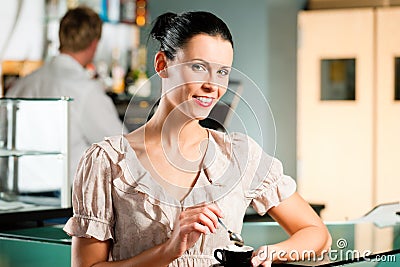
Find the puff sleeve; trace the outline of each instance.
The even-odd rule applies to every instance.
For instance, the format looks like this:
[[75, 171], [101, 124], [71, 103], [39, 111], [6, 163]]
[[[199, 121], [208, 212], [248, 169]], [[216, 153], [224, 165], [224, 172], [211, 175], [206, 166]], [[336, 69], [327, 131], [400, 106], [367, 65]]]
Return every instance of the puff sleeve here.
[[111, 167], [110, 160], [106, 152], [101, 148], [95, 144], [90, 147], [81, 159], [74, 179], [72, 196], [73, 214], [64, 227], [64, 231], [71, 236], [84, 237], [93, 237], [102, 241], [109, 239], [114, 239], [113, 234], [114, 216], [113, 211], [112, 196]]
[[248, 136], [249, 161], [248, 165], [252, 173], [250, 181], [247, 181], [247, 189], [245, 192], [246, 197], [258, 214], [263, 215], [271, 208], [278, 205], [281, 202], [292, 195], [296, 190], [296, 184], [293, 178], [284, 174], [282, 163], [277, 159], [265, 153], [261, 147], [252, 139]]

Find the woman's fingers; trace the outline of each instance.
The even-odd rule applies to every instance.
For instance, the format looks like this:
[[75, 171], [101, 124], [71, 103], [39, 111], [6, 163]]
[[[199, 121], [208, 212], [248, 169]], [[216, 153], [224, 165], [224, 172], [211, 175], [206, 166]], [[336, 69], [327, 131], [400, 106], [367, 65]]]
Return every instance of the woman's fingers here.
[[268, 256], [268, 247], [266, 246], [261, 246], [259, 249], [253, 252], [253, 256], [252, 261], [251, 260], [253, 266], [271, 266], [271, 261]]
[[189, 208], [183, 212], [182, 211], [181, 218], [181, 222], [183, 225], [188, 224], [197, 223], [206, 227], [208, 231], [214, 233], [216, 230], [218, 223], [218, 217], [222, 215], [221, 211], [216, 205], [212, 204], [213, 205], [205, 205], [194, 207]]
[[181, 224], [181, 228], [185, 227], [189, 227], [189, 229], [194, 230], [199, 230], [203, 233], [206, 234], [215, 232], [216, 227], [215, 227], [213, 223], [208, 217], [203, 214], [198, 214], [188, 217], [183, 218], [180, 223]]
[[216, 216], [223, 218], [223, 214], [220, 208], [215, 204], [201, 204], [201, 205], [189, 207], [184, 210], [190, 212], [190, 211], [194, 212], [198, 212], [199, 208], [200, 210], [206, 208], [213, 212]]
[[207, 234], [211, 232], [215, 232], [218, 221], [218, 217], [223, 215], [222, 214], [221, 210], [214, 204], [207, 205], [206, 204], [188, 208], [181, 212], [175, 225], [173, 233], [167, 244], [170, 247], [171, 251], [175, 251], [176, 255], [180, 255], [195, 244], [202, 234]]
[[271, 265], [271, 261], [265, 261], [260, 265], [259, 266], [267, 267], [270, 267]]
[[181, 226], [181, 234], [183, 235], [187, 235], [195, 231], [200, 233], [207, 234], [209, 233], [208, 227], [196, 222], [193, 222], [193, 223]]
[[208, 204], [208, 208], [216, 215], [221, 218], [223, 218], [224, 217], [222, 211], [218, 206], [214, 204], [210, 204], [209, 206]]

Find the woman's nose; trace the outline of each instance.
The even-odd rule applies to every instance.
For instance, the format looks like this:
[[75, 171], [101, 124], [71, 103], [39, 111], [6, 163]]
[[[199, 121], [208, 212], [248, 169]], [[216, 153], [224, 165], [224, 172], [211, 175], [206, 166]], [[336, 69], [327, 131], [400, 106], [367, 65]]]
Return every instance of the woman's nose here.
[[207, 90], [212, 92], [218, 90], [219, 87], [218, 84], [217, 84], [210, 82], [206, 82], [203, 84], [203, 88]]

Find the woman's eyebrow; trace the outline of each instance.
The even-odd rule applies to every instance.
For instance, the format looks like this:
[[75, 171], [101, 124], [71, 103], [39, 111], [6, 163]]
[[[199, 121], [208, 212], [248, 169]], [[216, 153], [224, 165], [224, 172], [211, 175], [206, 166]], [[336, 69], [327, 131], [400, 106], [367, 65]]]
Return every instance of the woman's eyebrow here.
[[233, 67], [229, 66], [225, 66], [221, 64], [217, 63], [211, 63], [205, 60], [199, 58], [195, 58], [191, 60], [194, 61], [198, 61], [202, 62], [207, 65], [208, 65], [208, 66], [213, 64], [218, 65], [219, 65], [220, 68], [225, 68], [230, 69]]
[[190, 61], [199, 61], [207, 65], [211, 65], [210, 64], [209, 62], [202, 59], [195, 58]]

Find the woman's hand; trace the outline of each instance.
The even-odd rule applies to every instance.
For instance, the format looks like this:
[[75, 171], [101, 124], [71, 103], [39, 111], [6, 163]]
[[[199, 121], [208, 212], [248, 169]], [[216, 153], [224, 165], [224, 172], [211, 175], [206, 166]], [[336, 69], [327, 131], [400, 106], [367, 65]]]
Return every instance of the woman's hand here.
[[289, 235], [290, 238], [281, 242], [265, 246], [261, 246], [253, 255], [252, 262], [253, 266], [270, 266], [271, 262], [283, 262], [301, 260], [306, 259], [314, 254], [320, 256], [329, 251], [331, 244], [331, 237], [326, 227], [321, 219], [313, 210], [310, 206], [296, 191], [292, 196], [284, 200], [278, 205], [271, 208], [268, 212], [271, 217], [275, 219]]
[[218, 221], [218, 217], [222, 217], [222, 211], [214, 204], [207, 204], [209, 205], [204, 205], [192, 207], [186, 209], [180, 213], [178, 220], [175, 224], [171, 238], [167, 242], [167, 249], [177, 258], [181, 256], [184, 252], [190, 248], [195, 244], [202, 234], [215, 233], [217, 227]]
[[257, 267], [257, 266], [270, 267], [271, 265], [271, 258], [268, 253], [268, 247], [266, 246], [262, 246], [254, 252], [253, 253], [252, 262], [252, 266]]

